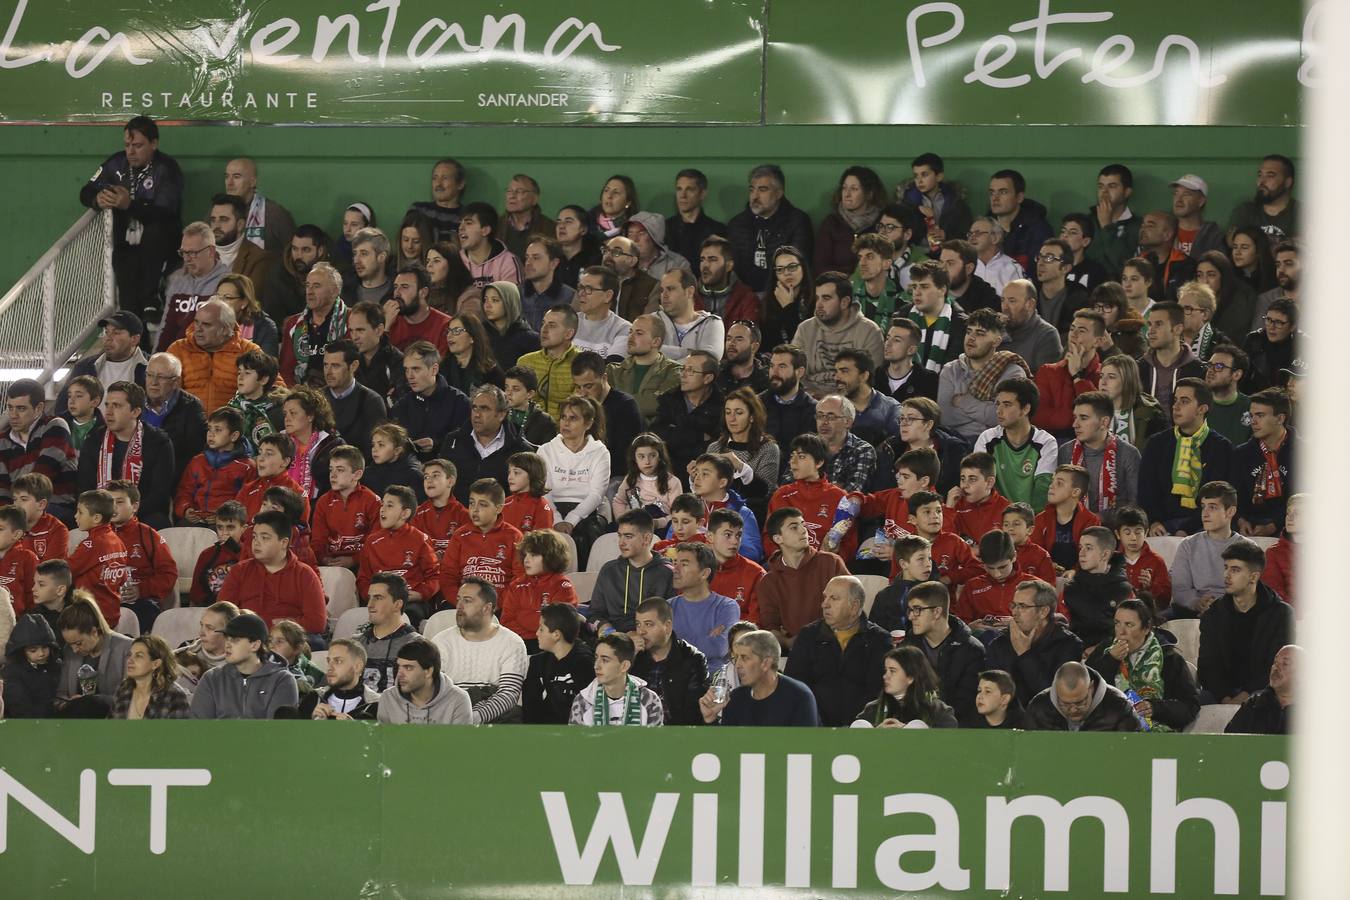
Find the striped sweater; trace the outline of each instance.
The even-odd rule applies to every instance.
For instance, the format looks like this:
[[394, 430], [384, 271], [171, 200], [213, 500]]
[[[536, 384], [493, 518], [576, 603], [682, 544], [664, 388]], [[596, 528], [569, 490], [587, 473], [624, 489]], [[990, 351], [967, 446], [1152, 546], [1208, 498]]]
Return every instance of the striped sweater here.
[[65, 420], [56, 416], [44, 416], [35, 423], [25, 444], [21, 444], [9, 430], [0, 435], [0, 504], [12, 503], [12, 482], [22, 475], [36, 472], [47, 476], [52, 481], [53, 491], [49, 506], [73, 508], [76, 494], [77, 455], [72, 444], [69, 427]]
[[440, 653], [442, 670], [454, 683], [468, 692], [473, 701], [472, 723], [476, 725], [502, 721], [519, 721], [522, 688], [528, 662], [525, 644], [519, 636], [506, 627], [494, 624], [495, 634], [485, 641], [467, 641], [456, 626], [437, 633], [432, 641]]

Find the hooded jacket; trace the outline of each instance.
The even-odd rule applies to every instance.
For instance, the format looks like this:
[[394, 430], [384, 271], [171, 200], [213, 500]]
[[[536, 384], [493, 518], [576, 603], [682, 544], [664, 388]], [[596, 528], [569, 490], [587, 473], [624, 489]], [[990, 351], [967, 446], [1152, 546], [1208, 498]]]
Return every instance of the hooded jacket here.
[[490, 253], [483, 263], [477, 264], [470, 259], [466, 251], [461, 250], [460, 255], [464, 264], [469, 270], [477, 286], [483, 287], [497, 281], [507, 281], [517, 285], [521, 284], [523, 277], [520, 260], [500, 241], [492, 237], [490, 241]]
[[299, 696], [296, 680], [286, 666], [269, 655], [253, 675], [245, 676], [231, 663], [210, 670], [203, 675], [193, 695], [191, 709], [193, 719], [273, 719], [282, 707], [298, 708]]
[[[934, 210], [937, 214], [935, 225], [943, 231], [947, 239], [964, 239], [973, 222], [973, 215], [966, 198], [966, 192], [959, 183], [945, 180], [938, 185], [942, 199], [941, 208]], [[898, 186], [902, 201], [917, 209], [927, 206], [932, 207], [937, 205], [919, 190], [912, 179]]]
[[728, 276], [727, 286], [717, 291], [704, 285], [700, 282], [697, 288], [696, 299], [701, 308], [721, 318], [724, 323], [734, 323], [740, 321], [749, 321], [758, 323], [760, 316], [760, 305], [759, 298], [752, 289], [732, 272]]
[[793, 644], [784, 673], [809, 686], [815, 696], [821, 723], [826, 726], [848, 726], [868, 702], [882, 690], [883, 660], [892, 645], [890, 635], [872, 622], [862, 613], [856, 631], [843, 648], [832, 628], [821, 619], [816, 619], [801, 630]]
[[664, 274], [675, 269], [683, 269], [687, 271], [693, 271], [690, 260], [681, 254], [670, 249], [665, 241], [665, 220], [656, 213], [641, 211], [633, 214], [628, 221], [628, 225], [635, 224], [641, 226], [648, 234], [658, 249], [656, 256], [643, 269], [653, 278], [659, 281]]
[[164, 291], [164, 308], [162, 325], [156, 345], [157, 352], [166, 351], [177, 341], [185, 336], [190, 326], [194, 321], [197, 307], [214, 294], [221, 278], [230, 273], [230, 267], [218, 259], [216, 265], [203, 276], [189, 275], [184, 267], [179, 267], [168, 275]]
[[775, 254], [781, 246], [791, 246], [801, 251], [807, 260], [814, 257], [814, 238], [812, 225], [808, 216], [784, 197], [771, 217], [763, 218], [754, 214], [748, 205], [728, 222], [727, 235], [733, 246], [734, 269], [757, 293], [761, 293], [772, 284], [770, 267]]
[[218, 597], [255, 612], [270, 626], [277, 619], [290, 619], [297, 622], [308, 633], [323, 633], [327, 623], [327, 609], [322, 583], [314, 569], [299, 560], [294, 550], [289, 550], [284, 568], [275, 573], [270, 573], [262, 563], [251, 557], [245, 558], [231, 569], [220, 589]]
[[236, 360], [245, 353], [262, 350], [255, 342], [241, 337], [237, 324], [230, 337], [222, 346], [210, 351], [200, 348], [195, 337], [195, 322], [187, 326], [184, 336], [168, 347], [168, 353], [178, 359], [182, 365], [181, 388], [197, 397], [205, 410], [212, 411], [226, 404], [236, 393], [237, 374]]
[[[842, 559], [833, 553], [807, 549], [798, 568], [791, 568], [785, 563], [781, 552], [775, 553], [768, 563], [765, 576], [760, 582], [758, 588], [762, 628], [771, 631], [783, 631], [790, 639], [819, 616], [821, 599], [826, 584], [834, 577], [849, 574]], [[879, 684], [867, 697], [873, 696], [880, 688]]]
[[851, 308], [847, 319], [827, 326], [814, 316], [805, 320], [799, 325], [791, 343], [804, 351], [807, 358], [807, 371], [801, 382], [806, 389], [829, 393], [835, 392], [834, 365], [836, 353], [845, 348], [861, 350], [873, 360], [883, 360], [883, 337], [880, 329], [875, 323], [863, 316], [855, 303]]
[[575, 504], [574, 508], [563, 517], [564, 522], [575, 525], [596, 511], [606, 498], [610, 477], [610, 450], [604, 443], [588, 435], [580, 451], [575, 452], [566, 446], [563, 437], [559, 435], [537, 450], [544, 464], [547, 489], [546, 498], [557, 511], [562, 504]]
[[[43, 718], [52, 716], [62, 665], [60, 645], [51, 627], [41, 615], [32, 614], [21, 616], [11, 633], [5, 649], [5, 664], [0, 673], [4, 683], [3, 699], [4, 715], [9, 718]], [[47, 646], [51, 651], [47, 662], [41, 665], [32, 665], [25, 656], [26, 647]]]
[[1124, 555], [1117, 553], [1110, 558], [1108, 572], [1094, 573], [1078, 570], [1062, 591], [1062, 602], [1068, 608], [1072, 631], [1082, 640], [1084, 647], [1096, 647], [1112, 636], [1115, 609], [1120, 602], [1133, 596], [1134, 591], [1125, 570]]
[[664, 310], [658, 310], [654, 315], [662, 324], [665, 335], [661, 351], [665, 357], [674, 360], [685, 359], [691, 350], [703, 350], [709, 352], [720, 362], [725, 346], [725, 325], [722, 318], [706, 311], [696, 310], [694, 321], [682, 329], [674, 323]]
[[472, 704], [468, 693], [454, 684], [448, 674], [440, 673], [433, 696], [425, 707], [417, 708], [396, 684], [380, 694], [377, 721], [383, 724], [423, 724], [472, 725]]
[[[640, 679], [629, 674], [628, 678], [637, 686], [639, 702], [639, 726], [660, 726], [664, 724], [663, 704], [659, 695], [651, 689]], [[569, 716], [569, 725], [593, 726], [593, 715], [598, 696], [603, 693], [598, 681], [594, 680], [575, 696]]]
[[[966, 624], [950, 613], [947, 618], [949, 633], [936, 649], [937, 659], [934, 667], [939, 677], [940, 698], [952, 709], [959, 720], [975, 712], [975, 699], [978, 689], [979, 672], [985, 669], [986, 647], [980, 640], [974, 637]], [[921, 635], [908, 633], [902, 643], [919, 649], [927, 653], [927, 639]]]
[[[346, 713], [354, 719], [369, 720], [374, 717], [372, 708], [377, 704], [380, 694], [359, 681], [353, 692], [343, 692], [357, 701], [355, 707]], [[310, 719], [318, 705], [330, 702], [333, 695], [337, 689], [331, 685], [325, 685], [308, 693], [302, 698], [298, 711], [298, 718]]]
[[188, 509], [213, 515], [223, 503], [237, 498], [246, 483], [256, 477], [256, 468], [241, 440], [240, 446], [230, 451], [203, 450], [190, 461], [178, 485], [174, 505], [175, 516], [181, 520]]
[[1002, 669], [1012, 675], [1016, 684], [1018, 698], [1033, 697], [1052, 685], [1054, 674], [1064, 662], [1081, 660], [1083, 648], [1082, 641], [1057, 619], [1052, 619], [1045, 630], [1022, 655], [1017, 654], [1006, 631], [998, 636], [989, 647], [985, 667], [992, 669]]
[[469, 400], [463, 393], [449, 385], [442, 376], [438, 375], [431, 394], [426, 396], [410, 391], [396, 402], [390, 412], [390, 419], [404, 426], [413, 442], [427, 437], [433, 439], [433, 449], [426, 454], [419, 454], [424, 460], [432, 458], [435, 452], [435, 441], [468, 421], [470, 408]]
[[667, 657], [657, 666], [647, 650], [639, 652], [634, 660], [630, 673], [649, 687], [661, 698], [664, 725], [705, 725], [698, 702], [710, 686], [706, 655], [689, 643], [673, 635]]
[[[1292, 642], [1294, 622], [1293, 608], [1281, 600], [1270, 587], [1258, 582], [1256, 602], [1246, 614], [1238, 613], [1231, 594], [1226, 594], [1213, 603], [1200, 620], [1200, 646], [1197, 666], [1200, 685], [1219, 700], [1245, 691], [1251, 693], [1268, 686], [1270, 668], [1279, 649]], [[1232, 638], [1238, 627], [1238, 617], [1243, 615], [1255, 617], [1250, 623], [1251, 643], [1249, 648], [1240, 646]], [[1246, 661], [1238, 658], [1243, 652], [1248, 654]]]
[[506, 369], [515, 365], [520, 357], [540, 349], [538, 334], [523, 319], [517, 319], [509, 324], [504, 332], [499, 332], [492, 323], [484, 321], [495, 359]]
[[1140, 730], [1139, 721], [1129, 700], [1115, 687], [1107, 684], [1099, 673], [1088, 668], [1090, 709], [1081, 722], [1071, 723], [1062, 711], [1058, 695], [1053, 684], [1040, 692], [1033, 698], [1026, 711], [1026, 726], [1029, 730], [1135, 732]]
[[542, 651], [531, 656], [522, 690], [523, 721], [527, 724], [567, 725], [575, 695], [594, 679], [594, 657], [591, 649], [578, 641], [564, 658], [558, 660], [552, 652]]
[[671, 564], [661, 556], [655, 555], [644, 567], [638, 568], [622, 557], [605, 563], [600, 570], [589, 603], [589, 619], [594, 622], [607, 622], [619, 631], [630, 632], [636, 628], [635, 618], [637, 606], [647, 598], [660, 597], [668, 599], [675, 596]]
[[362, 679], [367, 688], [377, 693], [382, 693], [396, 684], [397, 662], [397, 654], [403, 645], [418, 637], [418, 632], [409, 625], [404, 624], [382, 639], [376, 636], [372, 627], [368, 625], [359, 632], [355, 638], [366, 650], [367, 658]]

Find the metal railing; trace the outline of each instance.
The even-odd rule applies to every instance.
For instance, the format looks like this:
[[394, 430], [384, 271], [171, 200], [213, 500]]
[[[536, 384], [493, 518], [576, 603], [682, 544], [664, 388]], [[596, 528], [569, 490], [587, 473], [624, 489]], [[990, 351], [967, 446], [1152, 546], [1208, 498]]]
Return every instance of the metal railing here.
[[112, 211], [86, 211], [0, 299], [0, 387], [20, 378], [34, 378], [53, 391], [58, 374], [92, 337], [102, 316], [116, 308], [116, 285], [112, 263]]

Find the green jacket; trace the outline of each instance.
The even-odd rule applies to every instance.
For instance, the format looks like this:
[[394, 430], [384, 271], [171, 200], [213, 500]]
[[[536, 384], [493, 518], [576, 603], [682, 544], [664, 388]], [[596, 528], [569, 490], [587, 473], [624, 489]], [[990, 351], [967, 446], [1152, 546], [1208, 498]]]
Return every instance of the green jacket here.
[[620, 363], [610, 364], [607, 369], [608, 379], [612, 388], [633, 396], [648, 425], [652, 425], [655, 420], [660, 395], [679, 386], [680, 365], [663, 355], [647, 370], [639, 385], [636, 361], [630, 356]]
[[889, 327], [892, 316], [908, 305], [905, 299], [905, 293], [891, 277], [887, 278], [885, 288], [881, 296], [875, 299], [871, 298], [859, 273], [855, 271], [851, 280], [854, 300], [859, 303], [861, 314], [874, 322], [885, 332]]
[[1096, 230], [1092, 241], [1084, 252], [1085, 258], [1096, 261], [1105, 268], [1108, 278], [1115, 280], [1119, 278], [1125, 262], [1137, 254], [1139, 245], [1138, 240], [1142, 217], [1132, 213], [1130, 218], [1116, 222], [1104, 228], [1097, 226], [1096, 217], [1096, 208], [1088, 210], [1089, 217], [1093, 220]]

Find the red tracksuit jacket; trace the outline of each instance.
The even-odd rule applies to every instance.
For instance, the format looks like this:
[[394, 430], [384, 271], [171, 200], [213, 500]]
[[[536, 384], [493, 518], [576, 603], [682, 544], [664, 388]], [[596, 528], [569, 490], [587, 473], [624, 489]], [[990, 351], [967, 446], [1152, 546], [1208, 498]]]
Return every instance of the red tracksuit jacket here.
[[[1146, 591], [1154, 598], [1155, 606], [1159, 608], [1167, 606], [1171, 601], [1172, 587], [1169, 570], [1163, 559], [1145, 543], [1137, 560], [1132, 564], [1126, 561], [1126, 576], [1137, 592]], [[1263, 582], [1267, 580], [1266, 576], [1272, 572], [1272, 552], [1280, 546], [1267, 552], [1267, 567], [1262, 577]], [[1145, 571], [1151, 572], [1150, 586], [1145, 588], [1142, 583], [1142, 576]], [[1288, 603], [1290, 599], [1281, 592], [1282, 598]]]
[[423, 600], [429, 600], [440, 591], [440, 580], [436, 558], [426, 534], [407, 524], [393, 530], [380, 528], [371, 533], [361, 550], [357, 579], [357, 588], [361, 598], [368, 595], [372, 576], [384, 572], [397, 573], [404, 577], [410, 590], [420, 594]]
[[427, 535], [438, 558], [444, 554], [454, 532], [459, 528], [470, 524], [467, 509], [453, 495], [445, 507], [437, 509], [430, 500], [423, 502], [418, 508], [410, 524]]
[[206, 606], [216, 602], [220, 590], [229, 572], [241, 558], [239, 552], [229, 549], [222, 542], [218, 542], [202, 551], [195, 563], [192, 584], [188, 597], [189, 605], [195, 607]]
[[173, 589], [178, 577], [178, 567], [166, 542], [159, 532], [134, 517], [120, 526], [114, 526], [114, 530], [121, 539], [127, 551], [127, 558], [131, 579], [138, 584], [141, 597], [162, 601], [172, 596]]
[[[909, 514], [907, 502], [901, 495], [898, 488], [892, 488], [873, 494], [855, 495], [861, 499], [861, 506], [858, 519], [883, 518], [882, 530], [887, 539], [893, 541], [897, 538], [916, 533], [909, 521]], [[956, 519], [956, 510], [943, 506], [943, 532], [954, 532]], [[874, 536], [871, 534], [860, 535], [860, 543]]]
[[571, 582], [565, 573], [545, 573], [537, 576], [522, 575], [511, 582], [502, 595], [500, 623], [514, 632], [525, 640], [535, 640], [540, 622], [540, 609], [548, 603], [568, 603], [576, 606], [580, 601]]
[[284, 472], [278, 475], [266, 477], [258, 477], [246, 484], [237, 498], [245, 507], [247, 521], [251, 522], [260, 510], [266, 490], [271, 487], [278, 486], [287, 488], [298, 494], [302, 501], [302, 517], [305, 522], [310, 521], [310, 501], [304, 489], [286, 473]]
[[719, 562], [717, 571], [710, 584], [711, 591], [735, 600], [740, 607], [742, 619], [757, 623], [759, 619], [759, 610], [757, 590], [758, 584], [765, 574], [765, 568], [739, 554], [725, 563]]
[[[290, 551], [295, 554], [299, 561], [313, 570], [317, 574], [319, 566], [318, 561], [312, 546], [309, 529], [302, 525], [298, 525], [293, 528], [291, 539]], [[240, 559], [253, 559], [252, 545], [253, 541], [253, 525], [248, 525], [241, 535], [240, 543], [241, 547], [239, 555]]]
[[359, 484], [346, 499], [337, 490], [329, 490], [315, 501], [312, 524], [311, 545], [317, 557], [340, 556], [359, 557], [363, 545], [372, 531], [379, 527], [381, 499], [367, 487]]
[[555, 514], [551, 505], [544, 496], [536, 497], [528, 494], [516, 493], [507, 497], [502, 514], [502, 519], [516, 528], [523, 534], [533, 530], [549, 529], [554, 525]]
[[[814, 482], [796, 480], [777, 489], [770, 499], [765, 520], [777, 509], [789, 507], [801, 510], [806, 526], [811, 549], [820, 550], [820, 543], [834, 523], [835, 514], [839, 503], [847, 494], [842, 488], [823, 478]], [[846, 560], [852, 559], [856, 554], [859, 541], [857, 529], [853, 527], [846, 535], [836, 553]], [[775, 546], [765, 530], [762, 537], [766, 558]]]
[[31, 595], [37, 565], [39, 561], [37, 555], [17, 541], [13, 546], [0, 557], [0, 585], [10, 592], [14, 615], [18, 618], [34, 606]]
[[[933, 578], [947, 577], [954, 586], [962, 585], [984, 571], [966, 542], [953, 532], [942, 530], [931, 544], [931, 554], [933, 566]], [[893, 558], [890, 577], [893, 582], [899, 576], [899, 561]]]
[[1083, 393], [1097, 390], [1100, 377], [1101, 363], [1093, 353], [1085, 370], [1079, 373], [1078, 378], [1069, 378], [1067, 359], [1041, 365], [1035, 370], [1034, 381], [1041, 396], [1032, 420], [1032, 425], [1054, 432], [1065, 432], [1073, 427], [1073, 403], [1077, 396]]
[[1000, 529], [1002, 522], [1002, 514], [1010, 503], [995, 488], [985, 500], [977, 504], [970, 504], [964, 498], [957, 504], [953, 530], [958, 534], [977, 543], [988, 531]]
[[105, 523], [95, 527], [75, 549], [69, 558], [73, 579], [73, 587], [88, 590], [92, 594], [110, 627], [115, 628], [120, 617], [121, 605], [120, 590], [130, 574], [126, 548], [110, 524]]
[[66, 525], [49, 513], [44, 513], [34, 525], [27, 529], [22, 544], [36, 555], [40, 563], [52, 559], [66, 559], [68, 551], [69, 530]]
[[1018, 568], [1004, 582], [996, 582], [985, 572], [970, 579], [964, 586], [952, 611], [968, 624], [989, 616], [1010, 617], [1010, 605], [1019, 583], [1033, 576]]
[[185, 469], [177, 488], [174, 506], [175, 516], [181, 519], [188, 509], [214, 514], [222, 504], [239, 496], [247, 483], [256, 478], [256, 469], [253, 460], [245, 456], [236, 456], [227, 460], [223, 466], [213, 466], [204, 452], [194, 457]]
[[1016, 549], [1016, 555], [1015, 564], [1018, 570], [1040, 579], [1052, 585], [1057, 584], [1057, 576], [1053, 562], [1045, 549], [1029, 539]]
[[308, 633], [322, 633], [327, 625], [326, 601], [321, 580], [316, 572], [296, 558], [295, 552], [289, 552], [283, 568], [275, 573], [269, 572], [263, 564], [254, 559], [245, 559], [232, 567], [219, 591], [219, 600], [225, 600], [256, 613], [270, 625], [278, 619], [289, 619], [297, 622]]
[[500, 592], [520, 573], [516, 549], [523, 536], [519, 530], [500, 518], [485, 534], [471, 523], [455, 531], [450, 544], [442, 558], [440, 570], [440, 588], [444, 601], [453, 606], [457, 601], [457, 591], [464, 577], [475, 576], [488, 581]]
[[[1039, 545], [1049, 553], [1053, 552], [1057, 522], [1055, 507], [1051, 504], [1036, 515], [1029, 540]], [[1079, 505], [1076, 509], [1072, 525], [1072, 535], [1075, 547], [1075, 554], [1083, 532], [1086, 528], [1100, 525], [1100, 517]]]

